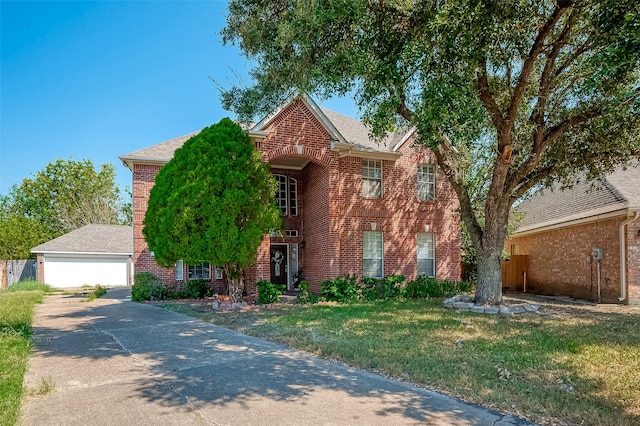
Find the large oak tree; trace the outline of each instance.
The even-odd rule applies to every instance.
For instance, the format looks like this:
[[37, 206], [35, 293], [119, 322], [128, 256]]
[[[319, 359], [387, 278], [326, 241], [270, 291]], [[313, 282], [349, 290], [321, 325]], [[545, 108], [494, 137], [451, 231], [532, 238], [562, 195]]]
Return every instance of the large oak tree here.
[[322, 1], [238, 0], [230, 1], [227, 25], [222, 32], [225, 42], [237, 44], [254, 63], [252, 87], [232, 87], [222, 92], [223, 103], [244, 118], [265, 113], [297, 90], [323, 98], [334, 95], [353, 95], [375, 136], [399, 126], [416, 126], [420, 142], [434, 150], [439, 166], [460, 199], [460, 212], [478, 256], [478, 278], [475, 303], [498, 303], [501, 298], [500, 257], [507, 231], [509, 212], [515, 202], [537, 188], [558, 180], [569, 183], [580, 173], [590, 178], [606, 173], [640, 153], [639, 120], [640, 20], [637, 13], [637, 0], [552, 1], [548, 0], [326, 0]]

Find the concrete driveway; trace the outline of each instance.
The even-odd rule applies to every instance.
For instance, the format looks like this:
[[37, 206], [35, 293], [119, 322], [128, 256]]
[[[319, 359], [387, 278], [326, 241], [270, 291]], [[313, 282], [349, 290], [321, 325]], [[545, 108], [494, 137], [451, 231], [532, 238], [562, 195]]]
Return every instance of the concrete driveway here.
[[38, 306], [34, 326], [35, 352], [30, 359], [24, 384], [31, 393], [23, 403], [21, 423], [25, 425], [391, 425], [418, 424], [441, 425], [523, 425], [528, 423], [508, 415], [486, 410], [439, 394], [333, 363], [259, 339], [254, 338], [155, 307], [127, 301], [129, 289], [112, 289], [102, 299], [83, 303], [79, 297], [61, 296], [47, 297], [44, 304]]

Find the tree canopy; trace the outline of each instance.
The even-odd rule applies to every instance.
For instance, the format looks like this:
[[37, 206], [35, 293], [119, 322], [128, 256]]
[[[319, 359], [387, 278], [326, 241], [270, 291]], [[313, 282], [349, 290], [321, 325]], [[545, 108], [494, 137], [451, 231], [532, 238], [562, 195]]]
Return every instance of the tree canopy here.
[[501, 299], [500, 255], [507, 231], [508, 216], [512, 205], [535, 189], [557, 180], [570, 184], [580, 172], [592, 179], [640, 155], [640, 24], [636, 0], [597, 0], [586, 2], [567, 0], [477, 0], [473, 1], [437, 0], [330, 0], [313, 2], [278, 0], [231, 0], [227, 24], [222, 33], [225, 42], [237, 44], [256, 65], [252, 70], [253, 86], [229, 88], [222, 93], [223, 104], [245, 119], [266, 113], [296, 90], [322, 98], [334, 95], [353, 95], [374, 135], [402, 126], [413, 126], [418, 129], [419, 142], [433, 149], [440, 167], [460, 199], [460, 212], [478, 256], [478, 281], [475, 303], [496, 303]]
[[97, 171], [90, 160], [63, 160], [59, 159], [48, 164], [33, 177], [24, 179], [20, 184], [14, 185], [6, 196], [2, 198], [0, 205], [0, 237], [3, 241], [1, 257], [10, 259], [30, 257], [30, 248], [88, 224], [131, 224], [131, 204], [130, 197], [125, 196], [115, 182], [115, 166], [103, 163]]
[[154, 252], [155, 259], [160, 265], [168, 267], [181, 259], [192, 265], [208, 263], [224, 268], [227, 278], [240, 287], [243, 270], [253, 263], [263, 235], [281, 227], [280, 212], [274, 202], [276, 184], [267, 164], [263, 163], [248, 134], [226, 117], [218, 123], [206, 128], [185, 142], [183, 146], [175, 151], [173, 158], [159, 171], [150, 194], [143, 231], [150, 250]]

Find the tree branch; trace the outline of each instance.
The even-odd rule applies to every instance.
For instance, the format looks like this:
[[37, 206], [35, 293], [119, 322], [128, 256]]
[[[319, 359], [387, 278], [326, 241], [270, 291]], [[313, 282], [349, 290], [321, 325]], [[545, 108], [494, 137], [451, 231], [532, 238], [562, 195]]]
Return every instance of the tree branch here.
[[478, 222], [466, 187], [463, 182], [462, 171], [466, 168], [462, 166], [454, 148], [448, 136], [444, 133], [440, 132], [441, 143], [433, 150], [441, 169], [454, 189], [459, 201], [461, 216], [467, 226], [469, 234], [476, 247], [482, 247], [483, 230]]
[[490, 91], [487, 74], [487, 61], [486, 57], [482, 57], [480, 61], [480, 66], [483, 72], [478, 76], [477, 86], [479, 97], [490, 115], [493, 123], [496, 129], [500, 129], [503, 122], [501, 113], [499, 107]]
[[542, 27], [535, 40], [530, 50], [524, 63], [510, 102], [506, 118], [510, 125], [515, 122], [518, 110], [523, 99], [526, 87], [529, 82], [529, 78], [534, 68], [535, 63], [544, 46], [544, 41], [551, 32], [553, 28], [565, 12], [572, 4], [568, 1], [559, 2], [551, 15]]

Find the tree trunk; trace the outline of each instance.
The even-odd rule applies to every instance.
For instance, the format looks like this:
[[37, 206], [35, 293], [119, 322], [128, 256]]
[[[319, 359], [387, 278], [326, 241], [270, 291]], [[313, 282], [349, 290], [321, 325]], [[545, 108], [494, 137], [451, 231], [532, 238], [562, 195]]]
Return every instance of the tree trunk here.
[[502, 297], [502, 285], [501, 262], [501, 250], [494, 250], [490, 252], [477, 252], [477, 282], [474, 302], [479, 305], [492, 304], [500, 304]]
[[227, 278], [228, 291], [233, 303], [238, 303], [242, 301], [242, 297], [244, 290], [245, 286], [244, 281], [244, 271], [236, 265], [227, 264], [225, 267], [225, 271]]

